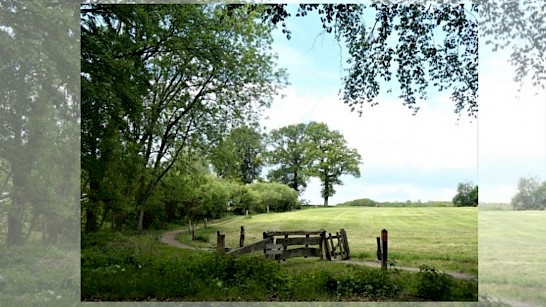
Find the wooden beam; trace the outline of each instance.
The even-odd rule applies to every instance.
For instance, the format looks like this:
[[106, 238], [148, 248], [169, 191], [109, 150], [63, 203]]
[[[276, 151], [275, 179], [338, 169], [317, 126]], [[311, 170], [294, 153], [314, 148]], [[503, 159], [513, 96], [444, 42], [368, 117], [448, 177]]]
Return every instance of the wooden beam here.
[[313, 235], [317, 235], [321, 234], [321, 231], [309, 231], [299, 230], [297, 231], [270, 231], [266, 232], [267, 236], [276, 236], [295, 235], [306, 235], [308, 234]]
[[279, 244], [283, 244], [286, 242], [287, 245], [319, 245], [321, 241], [321, 237], [317, 236], [318, 237], [303, 237], [283, 238], [279, 238], [275, 241]]
[[265, 250], [266, 248], [266, 244], [273, 243], [273, 238], [266, 238], [266, 239], [237, 249], [231, 250], [228, 254], [238, 255], [250, 253], [259, 250]]

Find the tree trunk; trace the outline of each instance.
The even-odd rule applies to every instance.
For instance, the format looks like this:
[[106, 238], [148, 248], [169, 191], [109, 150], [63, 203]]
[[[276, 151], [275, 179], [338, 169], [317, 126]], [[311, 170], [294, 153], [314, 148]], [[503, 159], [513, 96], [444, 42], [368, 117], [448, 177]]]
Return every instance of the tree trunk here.
[[144, 212], [144, 205], [142, 204], [140, 208], [140, 212], [138, 224], [138, 231], [142, 233], [143, 231]]
[[324, 198], [324, 206], [328, 206], [328, 196], [327, 196], [325, 197]]
[[85, 211], [86, 216], [85, 229], [86, 233], [94, 232], [98, 230], [98, 224], [97, 209], [99, 205], [99, 200], [96, 194], [99, 192], [100, 186], [98, 178], [90, 178], [89, 203]]
[[12, 180], [13, 184], [12, 189], [10, 194], [12, 203], [8, 211], [8, 217], [7, 222], [8, 226], [6, 242], [6, 246], [22, 245], [24, 243], [23, 232], [23, 211], [25, 204], [25, 199], [24, 195], [25, 187], [25, 180], [27, 169], [18, 162], [25, 162], [20, 160], [18, 161], [12, 161], [11, 164], [13, 175]]
[[13, 204], [14, 208], [11, 208], [8, 213], [8, 231], [6, 241], [6, 246], [10, 246], [21, 245], [23, 244], [22, 227], [23, 227], [22, 220], [22, 216], [18, 209], [17, 205]]
[[88, 208], [86, 209], [86, 213], [85, 232], [87, 233], [94, 232], [98, 230], [97, 227], [97, 215], [95, 209], [96, 208]]

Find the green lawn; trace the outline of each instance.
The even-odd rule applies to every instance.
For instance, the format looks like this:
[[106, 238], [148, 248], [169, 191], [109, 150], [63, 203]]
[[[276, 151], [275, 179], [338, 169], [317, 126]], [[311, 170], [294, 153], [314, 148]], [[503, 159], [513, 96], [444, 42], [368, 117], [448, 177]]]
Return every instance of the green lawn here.
[[[333, 233], [343, 228], [347, 231], [352, 257], [361, 259], [376, 260], [376, 238], [385, 227], [389, 232], [389, 258], [396, 261], [398, 265], [418, 267], [423, 264], [442, 270], [478, 274], [478, 208], [406, 208], [362, 207], [334, 207], [311, 209], [282, 213], [261, 214], [248, 217], [241, 216], [210, 225], [206, 230], [198, 229], [197, 234], [202, 237], [208, 237], [209, 243], [198, 242], [199, 246], [213, 246], [216, 242], [216, 230], [226, 235], [226, 244], [229, 248], [238, 246], [240, 227], [244, 226], [246, 231], [245, 238], [246, 245], [262, 239], [262, 232], [270, 230], [316, 230], [323, 229]], [[188, 244], [187, 235], [180, 240]]]
[[546, 305], [546, 211], [479, 211], [479, 289], [480, 295], [487, 295], [505, 300], [526, 301], [541, 305]]

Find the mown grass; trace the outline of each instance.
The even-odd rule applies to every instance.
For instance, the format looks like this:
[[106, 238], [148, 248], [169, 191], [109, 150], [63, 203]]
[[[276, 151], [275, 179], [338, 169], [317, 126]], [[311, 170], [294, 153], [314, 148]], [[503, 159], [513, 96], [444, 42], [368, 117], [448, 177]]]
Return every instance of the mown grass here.
[[485, 211], [479, 213], [479, 267], [480, 295], [486, 295], [509, 301], [526, 301], [540, 305], [546, 306], [546, 211]]
[[[378, 269], [310, 259], [291, 259], [285, 262], [268, 261], [261, 255], [253, 255], [236, 257], [210, 252], [179, 249], [161, 244], [158, 239], [159, 232], [151, 232], [144, 235], [99, 233], [82, 238], [81, 292], [83, 301], [134, 301], [147, 300], [170, 301], [431, 301], [435, 300], [472, 301], [477, 300], [477, 282], [456, 280], [440, 272], [435, 274], [402, 272], [395, 270], [384, 272]], [[441, 296], [435, 296], [430, 290], [432, 285], [439, 285]]]
[[389, 258], [396, 261], [398, 265], [418, 267], [424, 264], [445, 271], [454, 271], [478, 275], [478, 208], [405, 208], [333, 207], [302, 210], [293, 212], [262, 214], [248, 217], [242, 216], [210, 225], [207, 229], [197, 229], [198, 236], [209, 236], [208, 243], [190, 241], [189, 234], [182, 235], [180, 239], [183, 243], [212, 248], [216, 243], [216, 230], [226, 235], [226, 247], [237, 247], [239, 243], [240, 226], [245, 226], [245, 245], [262, 239], [262, 232], [270, 230], [317, 230], [322, 229], [334, 233], [343, 227], [347, 232], [352, 258], [371, 260], [376, 259], [376, 238], [384, 227], [389, 232]]

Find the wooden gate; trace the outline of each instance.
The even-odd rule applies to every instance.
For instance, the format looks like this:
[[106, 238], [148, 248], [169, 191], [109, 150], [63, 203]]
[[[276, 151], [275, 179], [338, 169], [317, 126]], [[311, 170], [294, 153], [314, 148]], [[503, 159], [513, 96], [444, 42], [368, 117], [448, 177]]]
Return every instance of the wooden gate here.
[[[228, 251], [228, 254], [238, 255], [250, 253], [255, 251], [262, 250], [267, 259], [284, 260], [295, 257], [317, 257], [324, 259], [330, 260], [339, 258], [345, 260], [350, 258], [350, 251], [346, 233], [343, 228], [333, 236], [330, 232], [327, 237], [325, 230], [322, 229], [317, 231], [273, 231], [263, 232], [263, 240], [256, 242], [252, 244]], [[221, 243], [218, 243], [219, 249], [223, 251], [226, 250]], [[221, 235], [218, 231], [219, 240], [224, 239], [224, 235]]]
[[328, 256], [327, 257], [328, 260], [335, 259], [339, 257], [343, 260], [347, 260], [350, 259], [350, 251], [348, 242], [347, 235], [344, 229], [341, 229], [340, 232], [336, 232], [334, 236], [330, 233], [326, 239], [327, 245], [326, 251]]

